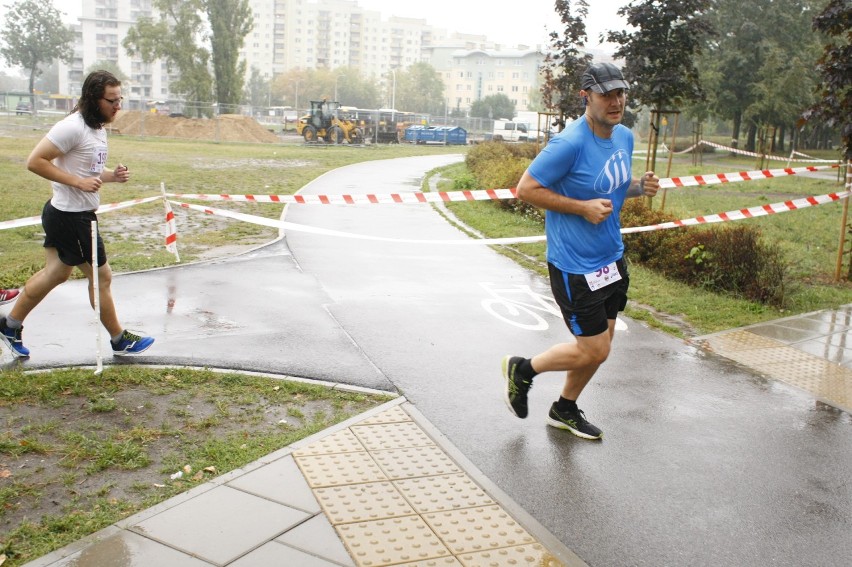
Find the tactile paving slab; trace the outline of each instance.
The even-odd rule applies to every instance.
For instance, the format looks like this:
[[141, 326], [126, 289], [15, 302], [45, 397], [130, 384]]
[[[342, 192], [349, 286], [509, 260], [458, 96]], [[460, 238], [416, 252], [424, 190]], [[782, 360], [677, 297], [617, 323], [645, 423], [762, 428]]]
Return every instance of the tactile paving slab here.
[[338, 453], [357, 452], [361, 452], [365, 451], [365, 447], [359, 442], [357, 438], [351, 430], [347, 428], [330, 434], [304, 447], [294, 451], [294, 456], [320, 455]]
[[296, 462], [307, 480], [310, 487], [314, 488], [368, 482], [382, 481], [388, 479], [367, 452], [361, 453], [349, 453], [296, 457]]
[[503, 548], [475, 553], [462, 554], [457, 557], [465, 567], [503, 567], [507, 566], [518, 567], [526, 566], [545, 567], [563, 567], [561, 563], [540, 544], [534, 544], [513, 547]]
[[471, 507], [492, 505], [496, 503], [465, 473], [460, 474], [432, 476], [398, 480], [393, 483], [418, 513], [436, 512]]
[[294, 459], [304, 475], [328, 522], [339, 536], [357, 567], [469, 567], [491, 565], [499, 567], [534, 565], [545, 567], [562, 567], [546, 549], [447, 455], [407, 412], [396, 406], [333, 433], [294, 452]]
[[435, 444], [414, 422], [398, 422], [396, 423], [388, 423], [352, 426], [351, 430], [365, 448], [369, 451], [430, 445]]
[[336, 524], [367, 521], [416, 514], [414, 510], [394, 485], [389, 482], [356, 484], [316, 489], [314, 493], [326, 515], [332, 524]]
[[425, 521], [449, 549], [455, 554], [476, 552], [503, 547], [535, 543], [535, 539], [504, 510], [499, 505], [457, 510], [422, 515]]
[[336, 530], [358, 565], [364, 567], [377, 567], [405, 562], [421, 561], [426, 559], [443, 557], [451, 555], [449, 551], [420, 516], [406, 516], [405, 517], [335, 526]]
[[774, 339], [745, 330], [740, 329], [703, 338], [696, 341], [705, 348], [750, 368], [766, 376], [786, 383], [811, 393], [828, 403], [844, 409], [852, 407], [852, 370], [839, 365]]

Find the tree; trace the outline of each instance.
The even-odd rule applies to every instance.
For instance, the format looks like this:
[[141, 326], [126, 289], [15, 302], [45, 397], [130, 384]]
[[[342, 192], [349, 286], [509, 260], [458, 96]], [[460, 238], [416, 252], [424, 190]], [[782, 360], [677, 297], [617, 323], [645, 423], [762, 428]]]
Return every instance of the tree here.
[[[781, 126], [792, 126], [798, 113], [812, 103], [812, 95], [807, 94], [816, 84], [814, 61], [818, 56], [817, 37], [810, 28], [815, 0], [716, 0], [707, 17], [716, 31], [699, 60], [703, 84], [707, 86], [710, 106], [718, 116], [732, 121], [732, 145], [755, 150], [754, 138], [758, 127], [766, 125]], [[743, 128], [747, 128], [748, 136], [745, 144], [740, 144]]]
[[333, 70], [332, 73], [334, 77], [334, 91], [338, 100], [342, 105], [368, 109], [378, 107], [380, 102], [380, 98], [378, 85], [374, 81], [365, 79], [359, 74], [358, 70], [353, 68], [342, 67]]
[[506, 94], [499, 93], [494, 95], [490, 95], [483, 98], [472, 103], [470, 111], [470, 116], [474, 117], [492, 119], [496, 120], [501, 119], [511, 119], [515, 116], [516, 112], [515, 106]]
[[105, 70], [114, 75], [117, 79], [123, 83], [127, 82], [129, 78], [124, 73], [116, 62], [111, 60], [98, 60], [89, 66], [85, 71], [86, 75], [98, 70]]
[[249, 79], [246, 83], [243, 95], [242, 102], [248, 104], [253, 107], [264, 106], [272, 106], [271, 95], [271, 81], [263, 77], [257, 67], [252, 66]]
[[238, 105], [242, 94], [246, 71], [246, 61], [239, 61], [239, 50], [243, 47], [245, 38], [253, 27], [253, 16], [248, 0], [204, 0], [211, 31], [210, 38], [213, 67], [215, 80], [216, 100], [220, 108], [231, 108]]
[[[141, 17], [129, 30], [123, 42], [123, 46], [131, 56], [138, 55], [148, 64], [160, 58], [165, 61], [169, 72], [176, 72], [177, 78], [168, 85], [172, 91], [182, 95], [195, 102], [209, 102], [212, 95], [212, 79], [207, 66], [209, 61], [209, 52], [196, 44], [195, 38], [201, 34], [204, 22], [200, 16], [201, 0], [154, 0], [153, 5], [161, 14], [159, 21], [149, 17]], [[201, 116], [202, 112], [199, 107], [195, 112]]]
[[543, 104], [547, 110], [558, 111], [562, 117], [576, 118], [585, 112], [578, 93], [581, 88], [581, 77], [583, 72], [589, 65], [592, 59], [591, 55], [585, 54], [580, 51], [588, 40], [584, 20], [588, 15], [588, 3], [584, 0], [575, 1], [577, 15], [571, 15], [571, 0], [556, 0], [555, 9], [565, 27], [562, 38], [556, 31], [549, 34], [553, 50], [546, 55], [543, 65], [544, 80], [541, 89]]
[[817, 67], [821, 77], [821, 82], [818, 89], [819, 101], [802, 115], [807, 119], [823, 119], [830, 125], [839, 127], [843, 146], [844, 157], [847, 161], [852, 160], [852, 5], [846, 0], [831, 0], [813, 20], [813, 28], [826, 35], [827, 41]]
[[[710, 6], [710, 0], [640, 0], [619, 9], [618, 14], [627, 17], [627, 23], [637, 31], [611, 31], [607, 33], [608, 40], [621, 46], [615, 51], [614, 56], [626, 60], [623, 72], [627, 81], [631, 84], [629, 99], [634, 107], [640, 104], [651, 107], [655, 111], [656, 121], [652, 126], [655, 132], [659, 132], [663, 111], [678, 110], [682, 105], [701, 100], [705, 98], [695, 60], [713, 31], [705, 16]], [[655, 168], [656, 150], [658, 137], [654, 136], [650, 168]]]
[[8, 65], [22, 67], [29, 71], [29, 92], [33, 94], [35, 80], [42, 72], [40, 68], [41, 64], [48, 64], [57, 58], [69, 64], [73, 58], [73, 43], [74, 35], [71, 29], [61, 22], [61, 13], [50, 4], [46, 4], [32, 0], [22, 0], [12, 5], [4, 20], [4, 24], [0, 34], [2, 41], [0, 51]]
[[396, 104], [399, 109], [403, 109], [407, 111], [432, 114], [443, 114], [445, 108], [444, 85], [439, 73], [429, 64], [424, 62], [419, 62], [412, 65], [405, 70], [396, 70]]

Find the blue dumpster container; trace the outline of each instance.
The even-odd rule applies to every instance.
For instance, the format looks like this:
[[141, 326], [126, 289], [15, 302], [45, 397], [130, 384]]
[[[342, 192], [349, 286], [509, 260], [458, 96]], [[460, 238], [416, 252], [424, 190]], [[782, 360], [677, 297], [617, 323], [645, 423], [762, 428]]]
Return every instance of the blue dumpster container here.
[[450, 126], [429, 127], [421, 125], [412, 125], [405, 129], [405, 140], [410, 143], [425, 144], [429, 143], [433, 144], [464, 145], [467, 143], [467, 133], [463, 128]]

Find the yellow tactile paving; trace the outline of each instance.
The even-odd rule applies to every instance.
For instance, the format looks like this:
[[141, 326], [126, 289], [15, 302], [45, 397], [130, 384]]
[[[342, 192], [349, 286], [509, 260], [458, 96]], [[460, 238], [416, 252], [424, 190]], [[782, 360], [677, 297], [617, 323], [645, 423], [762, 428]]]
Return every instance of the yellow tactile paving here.
[[365, 451], [324, 455], [294, 457], [311, 488], [323, 487], [388, 480], [387, 476], [381, 471], [375, 461]]
[[748, 367], [766, 376], [789, 384], [809, 392], [830, 404], [843, 408], [852, 408], [852, 369], [848, 369], [770, 338], [764, 337], [746, 330], [741, 329], [703, 338], [698, 342], [705, 348]]
[[414, 423], [410, 422], [385, 423], [370, 425], [357, 425], [350, 428], [355, 435], [365, 448], [370, 451], [382, 449], [389, 449], [433, 445], [433, 441]]
[[415, 514], [415, 511], [395, 486], [389, 482], [371, 483], [355, 484], [316, 489], [314, 493], [328, 519], [332, 524], [336, 524], [367, 521]]
[[531, 544], [536, 540], [499, 506], [494, 506], [456, 510], [422, 515], [425, 521], [455, 555], [496, 549], [501, 547]]
[[396, 487], [419, 514], [464, 508], [491, 505], [495, 503], [467, 474], [460, 473], [451, 475], [441, 475], [407, 479], [393, 481]]
[[563, 567], [562, 563], [453, 461], [401, 407], [397, 405], [316, 441], [294, 452], [294, 457], [325, 514], [358, 567], [447, 567], [512, 566]]
[[439, 448], [434, 446], [409, 447], [387, 450], [379, 450], [371, 452], [371, 454], [380, 468], [390, 479], [400, 479], [461, 472], [457, 465]]
[[359, 566], [376, 567], [404, 562], [421, 561], [427, 559], [451, 555], [448, 549], [434, 533], [420, 516], [406, 516], [406, 517], [334, 526], [353, 558]]
[[533, 544], [486, 551], [482, 552], [458, 555], [463, 567], [504, 567], [508, 566], [517, 567], [529, 566], [542, 567], [558, 567], [562, 565], [557, 559], [539, 544]]

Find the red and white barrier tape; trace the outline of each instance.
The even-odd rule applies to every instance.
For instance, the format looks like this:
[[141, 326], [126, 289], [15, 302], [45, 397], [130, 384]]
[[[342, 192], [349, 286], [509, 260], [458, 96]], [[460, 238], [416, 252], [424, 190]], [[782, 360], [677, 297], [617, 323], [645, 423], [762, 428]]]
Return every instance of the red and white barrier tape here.
[[435, 244], [470, 245], [489, 245], [527, 243], [544, 241], [545, 236], [487, 239], [472, 239], [464, 237], [457, 240], [430, 240], [404, 239], [357, 234], [315, 227], [250, 215], [228, 210], [207, 207], [186, 203], [171, 201], [173, 205], [183, 208], [203, 212], [207, 214], [221, 216], [265, 226], [320, 235], [366, 240], [400, 243]]
[[[364, 204], [412, 204], [509, 199], [517, 198], [516, 189], [499, 189], [440, 192], [418, 192], [383, 194], [299, 195], [269, 195], [185, 194], [166, 193], [167, 197], [178, 199], [196, 199], [206, 201], [221, 201], [290, 204], [343, 204], [347, 205]], [[838, 168], [838, 164], [805, 167], [727, 173], [660, 179], [660, 188], [671, 188], [691, 186], [698, 186], [772, 178], [833, 168]]]
[[418, 192], [383, 194], [371, 194], [309, 195], [254, 195], [178, 194], [166, 193], [168, 197], [178, 199], [194, 199], [210, 201], [223, 201], [269, 203], [294, 204], [414, 204], [442, 202], [509, 199], [516, 198], [516, 189], [490, 189], [488, 190], [473, 190], [442, 192]]
[[761, 170], [704, 175], [660, 179], [660, 188], [668, 188], [708, 185], [764, 179], [793, 175], [806, 172], [812, 172], [839, 167], [839, 163], [821, 166], [808, 166], [767, 170]]
[[698, 217], [639, 227], [623, 228], [621, 232], [626, 234], [713, 223], [733, 221], [781, 213], [838, 201], [849, 197], [852, 192], [847, 190], [841, 193], [834, 193], [818, 196], [814, 196], [778, 203]]
[[[220, 209], [173, 201], [172, 204], [184, 208], [276, 228], [322, 235], [368, 240], [403, 243], [467, 245], [498, 245], [540, 242], [545, 240], [545, 235], [526, 237], [485, 239], [435, 240], [418, 240], [371, 236], [313, 227]], [[745, 209], [640, 227], [621, 228], [622, 234], [627, 234], [713, 223], [734, 221], [791, 211], [838, 201], [849, 197], [852, 191], [839, 192], [818, 196], [812, 196], [800, 199]]]
[[[746, 151], [703, 140], [698, 143], [716, 148], [722, 149], [729, 152], [753, 157], [762, 157], [766, 159], [780, 161], [791, 161], [791, 157], [775, 156]], [[822, 163], [834, 162], [836, 160], [816, 159], [796, 159], [795, 161], [803, 162]]]
[[[98, 214], [121, 209], [145, 203], [152, 202], [162, 198], [159, 196], [136, 199], [123, 202], [102, 205], [95, 211]], [[30, 217], [0, 222], [0, 230], [37, 225], [41, 223], [41, 216]]]

